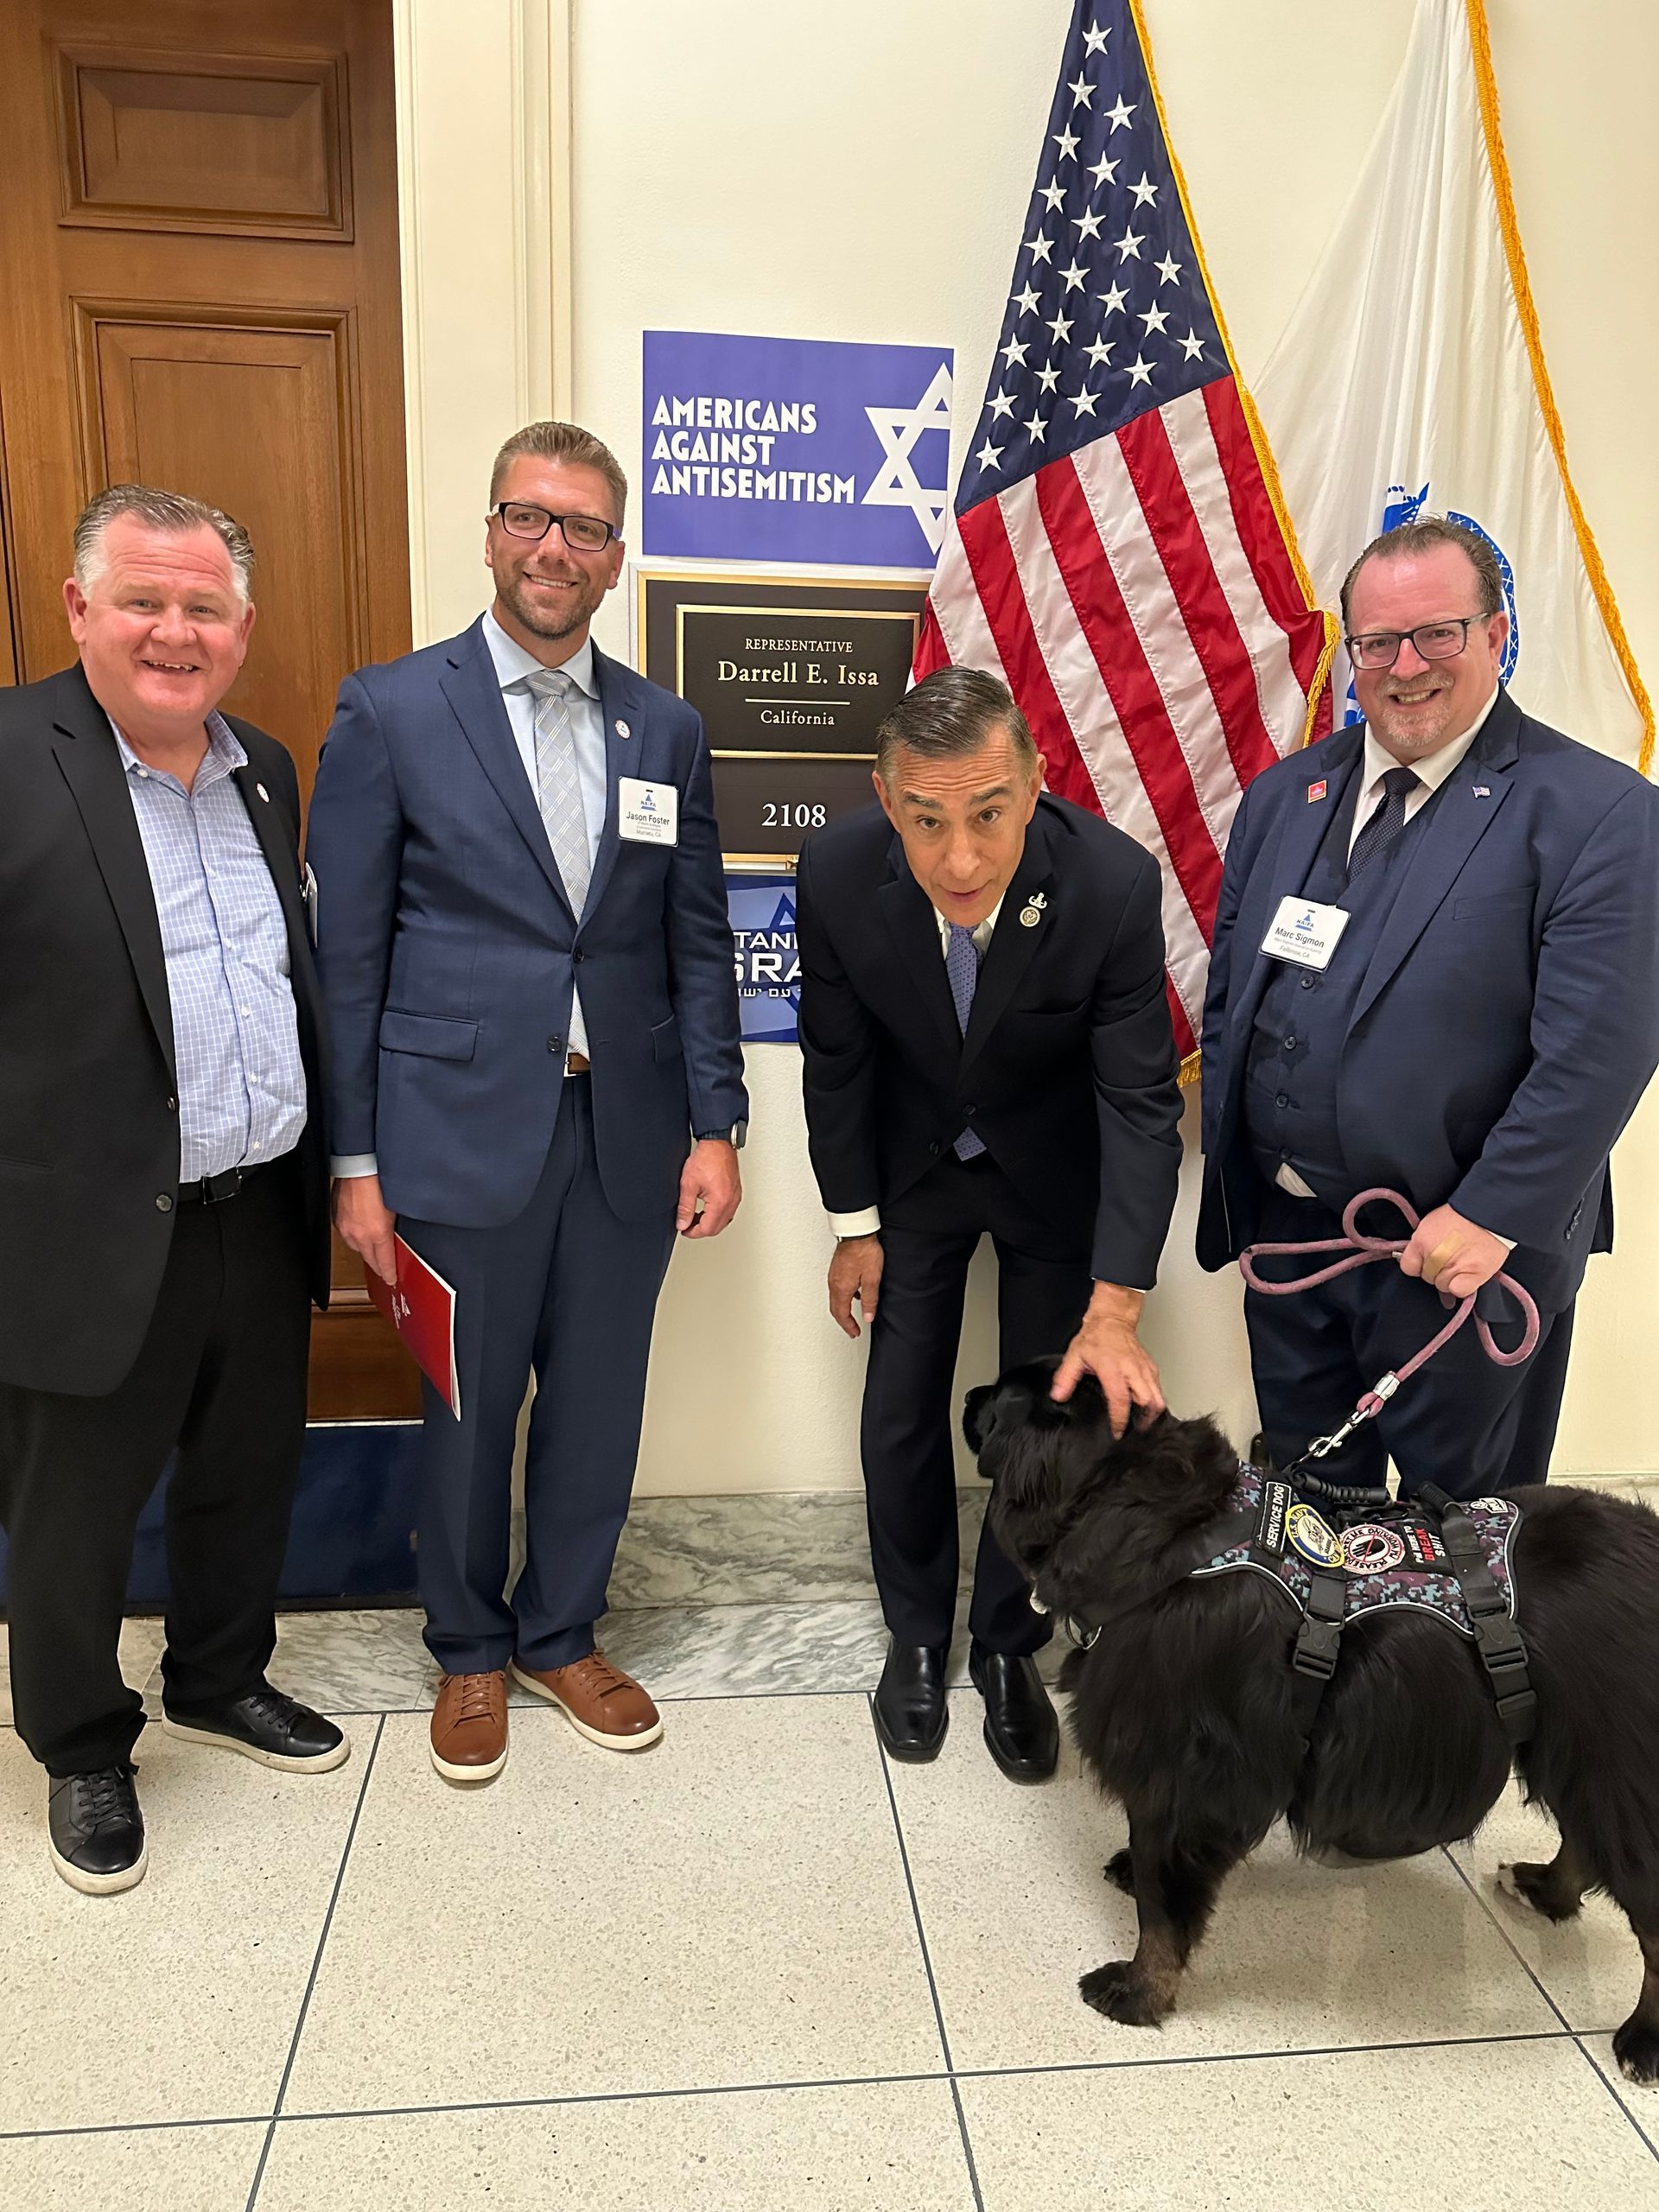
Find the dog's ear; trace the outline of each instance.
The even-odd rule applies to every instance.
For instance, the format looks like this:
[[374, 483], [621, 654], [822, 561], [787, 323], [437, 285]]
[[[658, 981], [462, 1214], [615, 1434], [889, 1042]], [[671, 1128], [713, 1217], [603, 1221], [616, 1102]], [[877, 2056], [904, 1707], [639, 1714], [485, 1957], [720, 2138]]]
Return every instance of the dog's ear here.
[[975, 1387], [969, 1391], [964, 1401], [963, 1417], [963, 1431], [968, 1447], [976, 1455], [983, 1449], [990, 1431], [989, 1405], [995, 1393], [995, 1385], [987, 1384]]

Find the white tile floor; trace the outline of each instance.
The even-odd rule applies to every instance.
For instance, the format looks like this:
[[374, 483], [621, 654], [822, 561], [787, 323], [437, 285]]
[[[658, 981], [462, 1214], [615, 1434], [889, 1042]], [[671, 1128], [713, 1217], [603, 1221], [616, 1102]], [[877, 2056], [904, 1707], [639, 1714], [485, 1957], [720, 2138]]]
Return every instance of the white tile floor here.
[[[1072, 2212], [1072, 2207], [1326, 2212], [1659, 2212], [1659, 2095], [1618, 2080], [1608, 2039], [1639, 1985], [1637, 1946], [1614, 1909], [1592, 1899], [1579, 1923], [1550, 1929], [1496, 1895], [1494, 1869], [1522, 1843], [1533, 1816], [1509, 1803], [1470, 1849], [1369, 1872], [1303, 1866], [1274, 1841], [1230, 1885], [1177, 2016], [1160, 2034], [1118, 2029], [1082, 2006], [1075, 1978], [1129, 1942], [1133, 1910], [1099, 1875], [1123, 1827], [1067, 1757], [1052, 1785], [1017, 1791], [985, 1757], [973, 1692], [957, 1691], [944, 1753], [927, 1769], [889, 1766], [846, 1671], [861, 1647], [852, 1622], [823, 1653], [830, 1688], [799, 1688], [810, 1625], [702, 1614], [651, 1629], [675, 1688], [660, 1748], [627, 1760], [589, 1749], [546, 1707], [514, 1708], [512, 1762], [497, 1784], [451, 1791], [427, 1764], [416, 1625], [407, 1615], [288, 1623], [274, 1676], [299, 1695], [380, 1682], [380, 1709], [353, 1712], [353, 1760], [334, 1775], [296, 1780], [149, 1732], [139, 1747], [152, 1868], [138, 1891], [97, 1901], [68, 1891], [47, 1864], [40, 1776], [10, 1729], [0, 1730], [0, 2206], [33, 2212]], [[763, 1689], [755, 1654], [769, 1627], [791, 1653], [783, 1687]], [[132, 1624], [125, 1651], [133, 1680], [154, 1666], [159, 1631]]]

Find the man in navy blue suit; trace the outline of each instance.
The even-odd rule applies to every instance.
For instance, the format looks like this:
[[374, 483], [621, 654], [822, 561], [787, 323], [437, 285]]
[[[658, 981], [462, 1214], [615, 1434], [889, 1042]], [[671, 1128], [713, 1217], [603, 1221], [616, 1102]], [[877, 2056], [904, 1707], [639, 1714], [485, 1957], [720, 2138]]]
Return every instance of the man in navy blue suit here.
[[[1265, 772], [1244, 793], [1231, 832], [1219, 902], [1202, 1041], [1205, 1171], [1197, 1242], [1201, 1264], [1217, 1269], [1252, 1243], [1330, 1236], [1349, 1198], [1373, 1185], [1400, 1191], [1423, 1217], [1398, 1262], [1360, 1268], [1315, 1292], [1244, 1300], [1264, 1441], [1280, 1465], [1343, 1421], [1363, 1389], [1427, 1341], [1446, 1319], [1445, 1300], [1481, 1294], [1480, 1311], [1514, 1321], [1513, 1303], [1492, 1279], [1502, 1269], [1528, 1287], [1540, 1306], [1544, 1334], [1530, 1362], [1507, 1370], [1488, 1362], [1468, 1327], [1324, 1466], [1340, 1481], [1376, 1482], [1391, 1455], [1408, 1490], [1427, 1481], [1465, 1497], [1545, 1479], [1559, 1412], [1575, 1300], [1589, 1253], [1611, 1247], [1609, 1154], [1659, 1060], [1659, 794], [1637, 774], [1529, 717], [1498, 680], [1509, 628], [1497, 563], [1485, 541], [1456, 524], [1429, 517], [1382, 536], [1360, 556], [1342, 589], [1343, 622], [1364, 720]], [[1403, 1234], [1386, 1209], [1370, 1209], [1365, 1227]]]
[[[496, 586], [493, 607], [462, 635], [345, 680], [315, 785], [308, 848], [319, 887], [319, 960], [338, 1055], [331, 1137], [337, 1226], [369, 1267], [393, 1276], [393, 1229], [454, 1287], [461, 1417], [427, 1384], [417, 1548], [428, 1645], [444, 1673], [432, 1724], [433, 1764], [448, 1780], [476, 1783], [499, 1773], [507, 1757], [506, 1673], [557, 1706], [588, 1741], [623, 1751], [656, 1742], [662, 1722], [645, 1690], [606, 1661], [594, 1637], [633, 1480], [653, 1313], [675, 1236], [717, 1236], [736, 1211], [746, 1116], [734, 963], [706, 742], [697, 714], [594, 648], [588, 625], [620, 574], [626, 481], [608, 449], [575, 425], [540, 422], [509, 439], [495, 462], [484, 554]], [[518, 1416], [532, 1370], [537, 1382], [525, 1467], [527, 1559], [509, 1599], [510, 1477]]]

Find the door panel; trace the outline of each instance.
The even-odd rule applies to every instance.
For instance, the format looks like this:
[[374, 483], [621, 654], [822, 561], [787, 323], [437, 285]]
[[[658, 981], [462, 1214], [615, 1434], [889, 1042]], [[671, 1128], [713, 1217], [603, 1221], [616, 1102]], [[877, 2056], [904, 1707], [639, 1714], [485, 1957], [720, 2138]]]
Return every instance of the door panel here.
[[[91, 493], [111, 481], [148, 480], [211, 500], [245, 523], [254, 541], [256, 624], [247, 664], [226, 702], [287, 745], [308, 794], [340, 679], [353, 667], [407, 651], [410, 639], [391, 0], [264, 0], [257, 10], [189, 0], [135, 14], [128, 0], [0, 0], [0, 680], [37, 680], [72, 658], [60, 597], [74, 516]], [[366, 1299], [358, 1262], [336, 1246], [336, 1309], [315, 1332], [312, 1412], [319, 1417], [388, 1417], [417, 1409], [416, 1373]]]
[[162, 54], [135, 48], [91, 48], [54, 46], [60, 107], [63, 220], [155, 231], [249, 229], [261, 235], [351, 237], [350, 153], [343, 135], [346, 59], [338, 53], [310, 59]]
[[[232, 704], [261, 728], [276, 728], [294, 698], [305, 698], [324, 717], [343, 671], [354, 664], [349, 582], [355, 566], [339, 430], [345, 400], [340, 327], [306, 331], [105, 320], [81, 306], [93, 360], [99, 450], [94, 473], [105, 481], [142, 480], [213, 499], [248, 526], [257, 551], [254, 587], [258, 618]], [[307, 795], [314, 761], [308, 753], [299, 764]], [[303, 456], [297, 473], [289, 457]]]

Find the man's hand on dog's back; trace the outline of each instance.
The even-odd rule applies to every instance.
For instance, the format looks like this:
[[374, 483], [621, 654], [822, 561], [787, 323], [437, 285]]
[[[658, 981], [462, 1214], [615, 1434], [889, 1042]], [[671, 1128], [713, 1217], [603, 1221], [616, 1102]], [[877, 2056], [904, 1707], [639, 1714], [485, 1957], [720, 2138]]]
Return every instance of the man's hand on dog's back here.
[[867, 1325], [873, 1322], [876, 1313], [885, 1255], [879, 1233], [839, 1238], [832, 1255], [828, 1276], [829, 1300], [832, 1316], [847, 1336], [855, 1339], [861, 1334], [859, 1323], [853, 1314], [853, 1303], [856, 1300]]
[[1097, 1281], [1082, 1323], [1058, 1368], [1050, 1395], [1057, 1401], [1067, 1401], [1085, 1372], [1094, 1374], [1105, 1396], [1114, 1435], [1122, 1436], [1134, 1412], [1148, 1420], [1166, 1409], [1155, 1364], [1137, 1337], [1138, 1319], [1144, 1302], [1143, 1292]]

